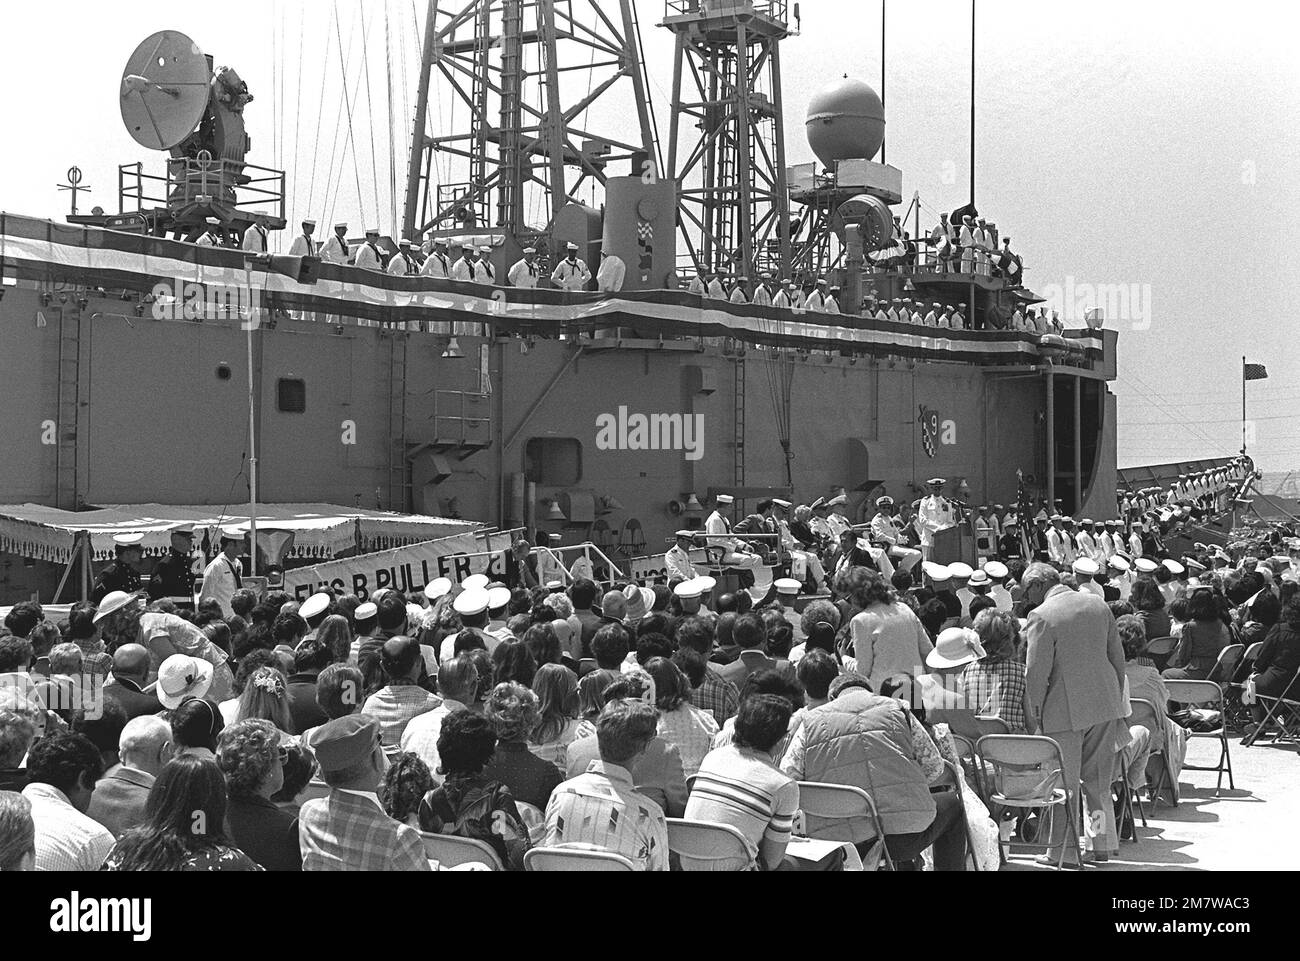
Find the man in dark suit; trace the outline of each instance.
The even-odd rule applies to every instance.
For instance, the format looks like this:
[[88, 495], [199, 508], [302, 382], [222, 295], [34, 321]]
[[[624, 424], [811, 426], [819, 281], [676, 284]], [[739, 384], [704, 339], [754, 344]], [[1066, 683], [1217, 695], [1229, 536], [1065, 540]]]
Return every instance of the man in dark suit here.
[[150, 669], [150, 656], [147, 648], [137, 644], [129, 644], [119, 647], [113, 656], [112, 681], [104, 686], [104, 694], [117, 702], [126, 714], [128, 721], [137, 717], [158, 714], [163, 710], [161, 703], [154, 695], [144, 692], [143, 688], [147, 682]]
[[140, 716], [128, 722], [122, 731], [119, 743], [120, 763], [112, 768], [96, 783], [86, 814], [106, 827], [118, 839], [126, 831], [144, 822], [146, 804], [156, 777], [173, 755], [171, 728], [167, 722], [155, 716]]
[[[1030, 611], [1026, 631], [1026, 704], [1029, 730], [1053, 738], [1060, 745], [1064, 763], [1064, 783], [1078, 824], [1078, 785], [1082, 779], [1094, 841], [1094, 860], [1104, 861], [1117, 846], [1111, 791], [1117, 749], [1127, 741], [1128, 727], [1119, 723], [1128, 709], [1122, 695], [1125, 679], [1125, 660], [1114, 618], [1103, 600], [1092, 592], [1074, 591], [1059, 583], [1059, 574], [1049, 564], [1033, 563], [1022, 577], [1023, 599]], [[1063, 843], [1067, 821], [1055, 819], [1052, 843]]]
[[795, 680], [794, 668], [788, 661], [769, 657], [765, 649], [767, 638], [766, 628], [761, 616], [752, 612], [738, 617], [732, 630], [732, 638], [739, 648], [739, 655], [734, 661], [719, 668], [716, 673], [723, 679], [739, 687], [753, 674], [763, 670], [776, 670], [789, 677], [791, 681]]
[[287, 679], [287, 689], [291, 718], [296, 732], [304, 732], [325, 723], [330, 719], [316, 701], [318, 675], [330, 661], [330, 652], [313, 639], [303, 640], [295, 652], [295, 673]]

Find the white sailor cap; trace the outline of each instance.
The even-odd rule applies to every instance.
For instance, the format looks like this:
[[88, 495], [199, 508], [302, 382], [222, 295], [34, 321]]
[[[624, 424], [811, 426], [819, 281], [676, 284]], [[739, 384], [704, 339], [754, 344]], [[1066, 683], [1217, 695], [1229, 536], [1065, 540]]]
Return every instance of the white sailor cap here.
[[1154, 573], [1158, 566], [1154, 561], [1149, 558], [1143, 557], [1137, 559], [1134, 563], [1134, 567], [1139, 573], [1146, 574]]
[[1109, 568], [1122, 572], [1128, 572], [1131, 568], [1129, 561], [1125, 558], [1117, 554], [1111, 557], [1107, 562]]
[[1172, 559], [1165, 559], [1160, 563], [1173, 575], [1177, 577], [1185, 573], [1185, 567], [1180, 563]]
[[215, 217], [205, 217], [205, 223], [211, 226], [220, 226], [222, 222], [219, 218]]
[[992, 578], [996, 580], [1006, 578], [1009, 574], [1009, 570], [1005, 564], [999, 561], [987, 561], [984, 567], [984, 571]]
[[332, 599], [330, 595], [323, 593], [317, 593], [309, 597], [300, 607], [298, 613], [303, 619], [308, 620], [321, 614], [328, 610]]
[[828, 289], [832, 292], [836, 292], [841, 291], [841, 286], [833, 285]]
[[434, 239], [433, 244], [434, 247], [448, 247], [449, 243], [447, 239], [443, 237], [439, 237]]
[[538, 251], [534, 246], [529, 246], [522, 249], [523, 254], [534, 254]]
[[379, 235], [380, 231], [378, 227], [368, 227], [365, 232], [367, 236], [374, 235]]
[[487, 590], [488, 602], [488, 606], [490, 610], [497, 610], [505, 608], [509, 605], [512, 597], [511, 591], [505, 587], [493, 587]]
[[819, 286], [824, 286], [828, 284], [828, 280], [824, 278], [820, 278], [815, 282]]
[[569, 242], [566, 246], [567, 250], [576, 252], [580, 249], [577, 243]]
[[339, 222], [334, 224], [334, 228], [337, 232], [337, 230], [347, 230], [350, 225], [346, 222]]
[[680, 582], [674, 589], [674, 595], [681, 599], [693, 599], [701, 597], [702, 589], [697, 579]]
[[1100, 568], [1096, 562], [1090, 558], [1084, 557], [1080, 557], [1075, 560], [1072, 565], [1072, 569], [1074, 573], [1087, 577], [1093, 577], [1099, 572]]
[[973, 571], [969, 578], [969, 586], [986, 586], [991, 583], [991, 579], [987, 572], [981, 569]]
[[403, 237], [399, 242], [399, 247], [408, 247], [412, 246], [412, 239]]
[[674, 539], [680, 539], [684, 538], [689, 540], [693, 540], [696, 532], [688, 529], [683, 529], [675, 532]]
[[782, 578], [775, 581], [774, 586], [779, 594], [790, 595], [797, 595], [802, 586], [798, 580], [793, 578]]
[[1085, 518], [1080, 521], [1081, 524], [1090, 526], [1094, 523], [1090, 518]]
[[793, 503], [787, 500], [774, 498], [772, 503], [776, 506], [786, 511], [790, 510]]
[[424, 595], [430, 602], [435, 601], [451, 592], [453, 584], [450, 578], [440, 577], [428, 583], [424, 589]]
[[113, 538], [114, 543], [117, 548], [139, 548], [144, 538], [143, 533], [128, 533], [116, 535]]
[[317, 225], [317, 221], [313, 219], [307, 218], [300, 223], [304, 226], [315, 228]]
[[714, 577], [707, 575], [702, 575], [694, 579], [700, 587], [703, 593], [707, 594], [713, 591], [716, 586], [717, 582]]
[[935, 477], [927, 481], [927, 486], [933, 487], [938, 486], [940, 487], [946, 485], [947, 479]]
[[454, 610], [461, 615], [470, 616], [481, 614], [489, 608], [490, 600], [488, 591], [481, 587], [465, 589], [456, 598], [453, 603]]
[[486, 253], [490, 254], [492, 251], [492, 247], [489, 245], [480, 245], [478, 249], [480, 253]]
[[464, 579], [461, 586], [465, 590], [475, 590], [477, 589], [486, 590], [491, 580], [484, 574], [475, 574]]
[[1188, 570], [1194, 572], [1202, 572], [1206, 570], [1206, 567], [1194, 558], [1184, 558], [1184, 563], [1187, 569]]
[[948, 565], [947, 570], [950, 577], [954, 579], [967, 579], [971, 578], [974, 572], [970, 566], [963, 562], [958, 561]]
[[376, 604], [372, 602], [367, 602], [358, 606], [353, 613], [354, 622], [362, 622], [370, 620], [378, 616], [378, 608]]
[[544, 585], [547, 590], [553, 593], [562, 591], [564, 587], [563, 582], [558, 580], [552, 580], [554, 581], [549, 581]]
[[889, 496], [882, 496], [876, 500], [876, 506], [879, 507], [893, 506], [895, 502], [893, 498]]
[[734, 503], [734, 496], [727, 494], [720, 494], [716, 496], [716, 503], [720, 505], [729, 505]]
[[948, 567], [933, 562], [925, 561], [922, 566], [925, 576], [935, 583], [947, 582], [951, 577]]

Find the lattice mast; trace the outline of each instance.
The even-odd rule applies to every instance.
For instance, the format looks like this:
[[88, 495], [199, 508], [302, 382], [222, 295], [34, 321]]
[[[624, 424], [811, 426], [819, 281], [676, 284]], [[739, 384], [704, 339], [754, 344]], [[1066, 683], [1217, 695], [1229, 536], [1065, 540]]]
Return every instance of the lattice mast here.
[[690, 266], [729, 270], [750, 275], [766, 269], [781, 277], [790, 267], [791, 253], [779, 44], [793, 33], [788, 20], [786, 0], [667, 0], [663, 25], [675, 34], [673, 102], [668, 165], [669, 174], [680, 184], [680, 228]]
[[[517, 236], [533, 232], [525, 222], [532, 190], [538, 191], [538, 215], [549, 229], [556, 212], [590, 181], [604, 186], [608, 163], [658, 156], [633, 0], [464, 0], [458, 3], [429, 0], [405, 206], [404, 233], [413, 237], [440, 230], [491, 227]], [[598, 100], [624, 94], [619, 115], [635, 117], [640, 142], [631, 143], [585, 128], [589, 110]], [[464, 127], [430, 134], [428, 124], [436, 70], [438, 86], [454, 104], [452, 123]]]

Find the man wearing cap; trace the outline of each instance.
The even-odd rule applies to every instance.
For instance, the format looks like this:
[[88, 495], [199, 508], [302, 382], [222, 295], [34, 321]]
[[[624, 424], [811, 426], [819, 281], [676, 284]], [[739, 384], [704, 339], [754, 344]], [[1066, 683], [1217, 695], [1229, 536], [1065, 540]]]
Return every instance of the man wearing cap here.
[[479, 251], [478, 271], [480, 282], [491, 285], [495, 283], [495, 272], [491, 261], [492, 249], [491, 245], [480, 245]]
[[199, 594], [200, 601], [209, 599], [216, 600], [221, 606], [224, 618], [232, 616], [231, 600], [236, 590], [242, 588], [242, 564], [238, 557], [243, 544], [243, 537], [239, 532], [222, 529], [220, 537], [220, 551], [205, 568]]
[[735, 568], [753, 578], [747, 590], [755, 603], [761, 602], [770, 591], [772, 582], [771, 568], [763, 565], [763, 559], [746, 544], [732, 536], [732, 525], [726, 514], [734, 502], [733, 495], [721, 494], [716, 497], [715, 509], [706, 520], [705, 527], [709, 545], [723, 548], [724, 552], [721, 561], [723, 567]]
[[366, 232], [366, 240], [357, 251], [354, 265], [359, 269], [363, 269], [378, 272], [384, 272], [384, 256], [379, 244], [380, 235], [378, 228], [369, 228]]
[[95, 586], [90, 599], [97, 604], [108, 594], [115, 591], [133, 593], [141, 589], [141, 579], [137, 570], [142, 558], [143, 533], [114, 535], [115, 560], [104, 567]]
[[705, 270], [702, 267], [697, 270], [696, 275], [690, 282], [687, 288], [687, 292], [701, 297], [705, 295], [707, 290], [707, 282]]
[[195, 242], [197, 246], [212, 247], [219, 247], [224, 246], [224, 239], [221, 231], [222, 221], [215, 217], [207, 217], [205, 221], [206, 227], [204, 231]]
[[301, 224], [302, 232], [293, 242], [289, 251], [289, 256], [312, 257], [317, 256], [317, 244], [312, 238], [317, 225], [315, 220], [305, 219]]
[[479, 254], [477, 248], [468, 242], [462, 246], [462, 256], [452, 264], [450, 275], [451, 280], [464, 283], [476, 283], [481, 281], [481, 267], [479, 263]]
[[946, 480], [942, 478], [933, 478], [927, 482], [928, 494], [922, 498], [917, 510], [917, 525], [921, 533], [921, 549], [925, 559], [931, 559], [935, 534], [953, 527], [955, 523], [954, 511], [951, 503], [942, 493]]
[[625, 262], [606, 248], [602, 248], [601, 259], [596, 278], [598, 291], [608, 293], [616, 293], [622, 290], [625, 282], [626, 272]]
[[1127, 600], [1132, 590], [1133, 577], [1130, 562], [1125, 558], [1117, 554], [1109, 559], [1107, 563], [1106, 573], [1109, 579], [1104, 588], [1104, 599], [1109, 602], [1115, 600]]
[[721, 270], [710, 274], [706, 286], [706, 298], [717, 300], [727, 300], [726, 284], [726, 272]]
[[770, 273], [764, 272], [759, 275], [759, 282], [754, 291], [752, 302], [754, 305], [765, 306], [771, 306], [773, 303], [773, 297], [771, 287], [772, 277]]
[[507, 277], [510, 286], [525, 289], [535, 289], [538, 283], [539, 271], [536, 262], [536, 247], [524, 247], [522, 259], [518, 261], [510, 268]]
[[[1068, 590], [1050, 565], [1032, 564], [1022, 579], [1023, 599], [1029, 611], [1026, 632], [1026, 710], [1029, 730], [1054, 738], [1060, 746], [1065, 768], [1062, 786], [1070, 795], [1073, 817], [1054, 819], [1051, 845], [1065, 844], [1065, 832], [1083, 824], [1093, 838], [1094, 860], [1105, 860], [1118, 843], [1111, 792], [1117, 747], [1127, 744], [1127, 725], [1121, 723], [1129, 708], [1122, 694], [1125, 683], [1125, 660], [1115, 621], [1105, 603], [1090, 594]], [[1089, 817], [1079, 817], [1077, 786], [1082, 779]]]
[[242, 235], [242, 251], [263, 254], [268, 251], [268, 231], [267, 227], [268, 217], [260, 212], [255, 214], [252, 222]]
[[591, 272], [587, 264], [578, 257], [579, 249], [578, 244], [570, 242], [566, 247], [566, 257], [558, 263], [551, 275], [551, 281], [559, 288], [570, 291], [584, 291], [591, 280]]
[[698, 573], [690, 557], [690, 552], [694, 539], [694, 532], [690, 530], [678, 530], [674, 538], [674, 545], [664, 554], [667, 579], [670, 583], [676, 581], [691, 581], [697, 577]]
[[446, 239], [440, 237], [433, 240], [430, 252], [421, 269], [421, 275], [428, 278], [445, 280], [451, 277], [451, 264], [448, 254], [448, 243]]
[[799, 521], [800, 511], [809, 516], [806, 505], [800, 508], [791, 522], [786, 519], [793, 505], [789, 500], [773, 499], [773, 505], [779, 514], [775, 516], [781, 547], [791, 557], [791, 576], [813, 585], [814, 592], [821, 593], [825, 587], [825, 571], [817, 551], [808, 549], [815, 546], [816, 537], [805, 521]]
[[299, 813], [299, 837], [305, 871], [431, 871], [418, 830], [388, 817], [376, 794], [388, 766], [381, 744], [380, 722], [359, 713], [328, 722], [313, 734], [312, 745], [322, 779], [331, 789], [328, 797], [308, 800]]
[[744, 305], [749, 303], [749, 299], [746, 292], [749, 284], [749, 279], [744, 276], [740, 276], [733, 285], [728, 299], [731, 304], [738, 305]]
[[349, 264], [352, 252], [346, 237], [348, 226], [347, 222], [341, 222], [334, 225], [335, 234], [324, 242], [321, 252], [322, 259], [326, 262], [343, 265]]
[[876, 500], [877, 511], [872, 519], [870, 528], [871, 540], [885, 549], [890, 557], [899, 561], [897, 568], [902, 571], [909, 572], [923, 559], [922, 553], [905, 545], [903, 534], [893, 515], [894, 503], [893, 497], [883, 496]]
[[1074, 540], [1077, 557], [1082, 557], [1097, 561], [1098, 549], [1093, 533], [1093, 521], [1087, 517], [1079, 521], [1079, 529], [1075, 535]]
[[[1003, 560], [1021, 559], [1024, 550], [1020, 534], [1018, 522], [1013, 519], [1006, 522], [1003, 526], [1003, 532], [997, 543], [997, 555]], [[1035, 536], [1037, 532], [1031, 532], [1031, 536]]]
[[181, 525], [170, 533], [169, 554], [158, 562], [150, 579], [148, 590], [151, 601], [166, 597], [182, 598], [192, 602], [194, 576], [192, 571], [193, 525]]
[[1103, 587], [1096, 583], [1096, 578], [1101, 569], [1093, 558], [1085, 556], [1079, 556], [1073, 563], [1071, 569], [1076, 579], [1077, 591], [1091, 593], [1100, 599], [1105, 600]]
[[1135, 523], [1131, 526], [1128, 538], [1129, 552], [1133, 559], [1141, 558], [1144, 553], [1143, 547], [1144, 547], [1139, 525]]
[[388, 262], [387, 273], [392, 276], [413, 276], [419, 273], [419, 266], [412, 253], [412, 241], [408, 238], [403, 238], [399, 243], [399, 249]]
[[973, 218], [969, 215], [963, 215], [958, 239], [961, 251], [960, 262], [960, 272], [964, 274], [971, 274], [975, 273], [976, 255], [976, 232]]
[[1006, 585], [1006, 581], [1009, 575], [1009, 570], [1005, 564], [1000, 561], [993, 560], [986, 563], [983, 570], [990, 580], [988, 595], [995, 603], [997, 610], [1007, 612], [1012, 610], [1014, 600]]
[[819, 279], [814, 288], [809, 294], [804, 304], [805, 308], [814, 312], [820, 312], [824, 310], [824, 300], [827, 283], [825, 279]]
[[1058, 514], [1053, 514], [1050, 519], [1052, 526], [1047, 532], [1048, 556], [1050, 563], [1063, 568], [1066, 564], [1066, 543], [1067, 537], [1064, 527], [1064, 518]]

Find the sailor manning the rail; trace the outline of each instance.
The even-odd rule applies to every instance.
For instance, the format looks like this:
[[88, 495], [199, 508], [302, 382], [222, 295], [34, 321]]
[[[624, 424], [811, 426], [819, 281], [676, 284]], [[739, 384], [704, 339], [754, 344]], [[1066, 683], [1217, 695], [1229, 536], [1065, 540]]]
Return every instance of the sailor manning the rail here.
[[552, 282], [562, 289], [570, 291], [584, 291], [591, 280], [591, 273], [587, 264], [578, 257], [579, 249], [578, 244], [569, 242], [566, 249], [566, 258], [559, 263], [554, 270], [551, 277]]
[[876, 501], [877, 511], [871, 522], [871, 540], [883, 545], [890, 557], [899, 561], [898, 570], [911, 571], [922, 559], [922, 553], [905, 545], [903, 533], [893, 515], [894, 499], [888, 496], [883, 496]]
[[746, 290], [749, 282], [747, 277], [738, 277], [729, 297], [730, 304], [743, 305], [749, 303], [746, 293]]
[[341, 222], [334, 225], [335, 235], [324, 242], [321, 252], [322, 259], [326, 262], [337, 264], [349, 264], [351, 253], [346, 237], [348, 226], [347, 222]]
[[763, 306], [768, 306], [772, 305], [772, 294], [770, 289], [770, 285], [772, 278], [769, 273], [764, 272], [760, 274], [760, 279], [759, 283], [755, 289], [752, 299], [752, 304]]
[[209, 247], [218, 247], [223, 246], [223, 240], [219, 230], [221, 223], [220, 219], [214, 217], [210, 217], [206, 219], [207, 228], [203, 234], [196, 240], [195, 245]]
[[840, 314], [839, 299], [841, 292], [841, 288], [837, 286], [831, 286], [828, 293], [823, 300], [824, 311], [831, 314]]
[[605, 248], [601, 250], [601, 261], [596, 278], [598, 291], [608, 293], [616, 293], [622, 290], [625, 282], [626, 272], [626, 265], [622, 259]]
[[955, 514], [951, 502], [941, 493], [947, 481], [942, 478], [934, 478], [926, 482], [930, 492], [920, 500], [917, 512], [917, 525], [921, 534], [921, 549], [925, 560], [931, 559], [935, 534], [955, 526]]
[[308, 219], [302, 222], [302, 232], [293, 242], [289, 251], [289, 256], [314, 257], [317, 253], [317, 246], [312, 237], [317, 225], [315, 220]]
[[720, 300], [727, 300], [728, 296], [725, 289], [726, 275], [724, 271], [720, 271], [711, 275], [706, 288], [706, 296], [711, 299]]
[[366, 240], [358, 250], [356, 255], [355, 264], [356, 268], [380, 272], [384, 271], [384, 257], [378, 242], [380, 234], [378, 228], [371, 228], [366, 231]]
[[510, 268], [507, 278], [510, 285], [517, 288], [532, 289], [537, 287], [539, 271], [536, 262], [536, 248], [530, 246], [523, 249], [523, 257]]
[[268, 253], [268, 240], [267, 219], [265, 214], [257, 213], [252, 223], [245, 231], [242, 238], [242, 250], [246, 252], [259, 253]]
[[687, 287], [687, 292], [701, 296], [705, 295], [707, 287], [705, 271], [700, 269]]
[[824, 300], [826, 292], [827, 281], [824, 279], [819, 279], [814, 290], [810, 292], [804, 303], [804, 307], [810, 311], [819, 312], [824, 311]]
[[452, 265], [450, 279], [459, 282], [480, 282], [482, 278], [482, 272], [477, 248], [470, 244], [465, 244], [462, 249], [462, 257]]
[[691, 559], [689, 552], [694, 540], [695, 532], [690, 530], [678, 530], [673, 538], [674, 546], [668, 550], [664, 556], [665, 560], [666, 575], [669, 582], [676, 580], [691, 581], [699, 575]]
[[413, 242], [408, 238], [403, 238], [399, 243], [399, 250], [391, 259], [388, 264], [387, 273], [393, 276], [406, 276], [418, 274], [419, 268], [411, 252]]
[[427, 277], [435, 279], [450, 279], [451, 265], [448, 255], [448, 241], [444, 238], [437, 238], [433, 242], [431, 251], [421, 269], [421, 275]]
[[495, 284], [495, 272], [490, 260], [492, 252], [491, 246], [485, 245], [479, 246], [479, 253], [478, 270], [480, 281], [486, 284]]
[[710, 546], [725, 548], [720, 564], [725, 567], [735, 568], [752, 575], [754, 583], [746, 589], [755, 603], [761, 602], [769, 592], [772, 585], [772, 569], [763, 564], [761, 557], [739, 540], [731, 535], [731, 523], [725, 515], [734, 502], [734, 496], [723, 494], [717, 496], [715, 509], [704, 524]]

